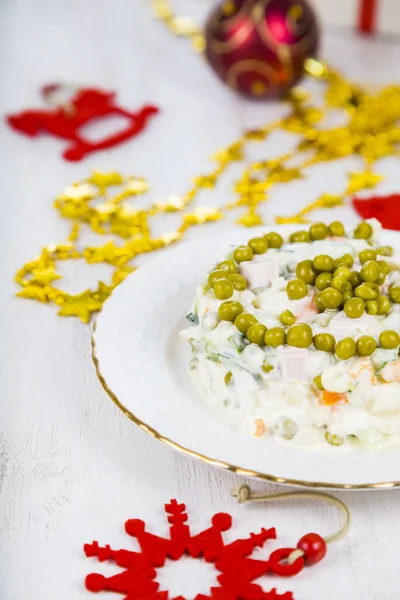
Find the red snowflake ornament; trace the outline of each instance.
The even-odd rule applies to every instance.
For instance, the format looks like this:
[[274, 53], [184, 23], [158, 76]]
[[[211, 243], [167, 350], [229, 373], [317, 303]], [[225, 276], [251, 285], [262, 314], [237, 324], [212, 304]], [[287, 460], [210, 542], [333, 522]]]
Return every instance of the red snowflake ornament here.
[[[187, 521], [186, 506], [172, 499], [165, 507], [170, 527], [170, 535], [168, 539], [157, 536], [146, 531], [145, 523], [138, 519], [128, 520], [125, 524], [126, 533], [138, 540], [140, 552], [125, 550], [114, 550], [108, 545], [101, 548], [96, 540], [91, 544], [85, 544], [84, 551], [87, 557], [96, 557], [100, 562], [111, 560], [125, 570], [109, 578], [95, 572], [86, 577], [85, 586], [90, 592], [111, 591], [124, 595], [124, 600], [169, 600], [168, 592], [159, 590], [159, 585], [155, 578], [157, 574], [156, 569], [164, 566], [166, 559], [179, 560], [185, 553], [194, 558], [202, 557], [206, 561], [214, 564], [220, 574], [217, 578], [219, 586], [211, 589], [209, 595], [198, 594], [195, 600], [293, 600], [292, 593], [278, 594], [275, 588], [266, 593], [254, 580], [269, 572], [281, 575], [296, 574], [304, 565], [303, 557], [297, 559], [293, 565], [282, 564], [281, 560], [288, 557], [293, 548], [273, 552], [269, 560], [257, 560], [249, 557], [256, 547], [263, 547], [265, 542], [276, 537], [275, 528], [263, 529], [258, 534], [252, 533], [245, 539], [239, 539], [229, 544], [225, 544], [222, 533], [232, 527], [232, 517], [224, 512], [213, 515], [210, 528], [195, 535], [191, 534]], [[175, 600], [185, 600], [183, 597]]]
[[[64, 158], [70, 161], [78, 161], [90, 153], [115, 146], [133, 137], [143, 130], [149, 118], [158, 112], [158, 108], [151, 105], [145, 106], [137, 112], [128, 111], [119, 106], [115, 100], [115, 93], [93, 88], [84, 88], [74, 91], [69, 100], [59, 102], [58, 97], [65, 87], [57, 84], [48, 84], [42, 88], [43, 97], [54, 104], [56, 108], [48, 109], [33, 109], [9, 115], [5, 118], [9, 125], [16, 130], [32, 138], [44, 133], [70, 141], [63, 153]], [[93, 120], [100, 120], [112, 115], [118, 115], [127, 118], [127, 125], [125, 129], [96, 142], [88, 140], [79, 130]]]

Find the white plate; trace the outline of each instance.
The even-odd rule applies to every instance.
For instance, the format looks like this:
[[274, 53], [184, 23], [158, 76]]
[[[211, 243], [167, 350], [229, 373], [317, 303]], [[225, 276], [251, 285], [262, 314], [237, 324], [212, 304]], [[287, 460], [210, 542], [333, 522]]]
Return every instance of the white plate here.
[[[224, 253], [230, 243], [243, 243], [257, 230], [236, 232], [218, 239], [204, 240], [180, 245], [164, 251], [141, 267], [116, 288], [97, 319], [93, 336], [93, 357], [99, 378], [106, 391], [123, 413], [152, 436], [178, 450], [212, 465], [224, 468], [243, 475], [263, 478], [279, 483], [325, 488], [362, 489], [383, 489], [400, 485], [400, 445], [388, 448], [360, 450], [328, 446], [322, 450], [303, 449], [284, 444], [274, 439], [257, 439], [233, 431], [204, 404], [187, 375], [184, 362], [184, 345], [177, 334], [185, 325], [185, 315], [193, 300], [196, 287], [204, 275], [214, 265], [217, 254]], [[400, 233], [385, 231], [381, 242], [400, 248]], [[279, 230], [290, 231], [294, 227], [284, 226]]]

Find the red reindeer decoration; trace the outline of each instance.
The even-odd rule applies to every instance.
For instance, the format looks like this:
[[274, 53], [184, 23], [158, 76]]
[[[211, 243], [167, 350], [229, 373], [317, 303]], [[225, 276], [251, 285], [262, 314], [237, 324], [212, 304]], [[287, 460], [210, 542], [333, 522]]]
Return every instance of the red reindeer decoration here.
[[[52, 102], [55, 107], [51, 109], [33, 109], [6, 116], [8, 124], [16, 130], [32, 137], [45, 133], [70, 141], [63, 153], [64, 158], [70, 161], [79, 161], [89, 153], [115, 146], [137, 135], [145, 126], [149, 118], [158, 112], [158, 108], [151, 105], [146, 106], [136, 113], [125, 110], [115, 103], [115, 93], [103, 91], [93, 88], [84, 88], [74, 91], [69, 100], [60, 102], [57, 98], [65, 88], [57, 84], [49, 84], [42, 89], [42, 93], [46, 100]], [[80, 132], [81, 127], [94, 120], [98, 120], [111, 115], [119, 115], [128, 118], [128, 124], [126, 128], [99, 141], [89, 141]]]

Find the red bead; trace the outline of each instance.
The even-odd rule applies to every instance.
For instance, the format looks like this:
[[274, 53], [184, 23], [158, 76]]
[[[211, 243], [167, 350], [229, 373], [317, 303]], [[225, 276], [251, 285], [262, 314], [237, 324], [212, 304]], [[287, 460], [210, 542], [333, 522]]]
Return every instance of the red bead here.
[[297, 548], [302, 550], [304, 553], [304, 557], [306, 565], [311, 565], [315, 564], [319, 562], [325, 557], [327, 549], [325, 541], [322, 537], [315, 533], [309, 533], [302, 537], [297, 544]]

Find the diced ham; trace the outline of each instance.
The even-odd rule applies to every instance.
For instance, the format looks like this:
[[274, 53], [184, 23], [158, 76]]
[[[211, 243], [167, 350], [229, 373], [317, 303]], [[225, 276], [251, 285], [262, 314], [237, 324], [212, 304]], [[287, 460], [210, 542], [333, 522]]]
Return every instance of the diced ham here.
[[318, 309], [315, 301], [316, 293], [314, 293], [308, 303], [303, 307], [294, 313], [297, 321], [304, 323], [310, 323], [315, 317], [318, 313]]
[[380, 373], [382, 378], [387, 382], [389, 382], [400, 381], [400, 361], [396, 361], [388, 364], [382, 369]]
[[338, 340], [347, 337], [359, 337], [361, 330], [364, 335], [369, 335], [378, 338], [381, 331], [381, 326], [379, 321], [374, 316], [364, 313], [361, 317], [354, 319], [349, 318], [343, 311], [338, 313], [333, 317], [328, 326], [327, 331], [333, 335]]
[[266, 287], [270, 285], [273, 280], [279, 277], [279, 261], [272, 259], [262, 261], [247, 261], [240, 263], [240, 273], [247, 280], [250, 290], [259, 287]]
[[309, 357], [308, 350], [304, 351], [303, 349], [294, 348], [287, 346], [279, 349], [281, 372], [281, 377], [283, 381], [287, 381], [291, 379], [303, 379], [307, 370], [307, 361]]

